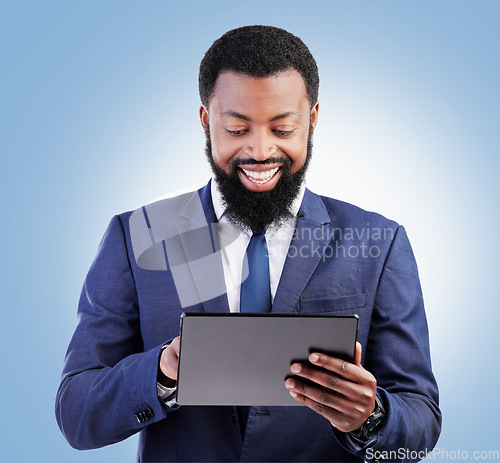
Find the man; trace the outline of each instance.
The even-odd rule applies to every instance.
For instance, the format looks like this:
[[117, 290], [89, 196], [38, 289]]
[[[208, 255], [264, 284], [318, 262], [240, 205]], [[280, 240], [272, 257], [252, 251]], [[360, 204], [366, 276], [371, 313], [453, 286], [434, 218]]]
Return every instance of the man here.
[[[281, 29], [264, 26], [249, 26], [230, 31], [212, 44], [200, 65], [200, 119], [207, 138], [206, 152], [215, 178], [199, 191], [155, 203], [112, 219], [84, 285], [79, 307], [79, 324], [69, 347], [56, 405], [58, 424], [71, 445], [79, 449], [94, 448], [120, 441], [140, 431], [138, 461], [361, 461], [391, 451], [394, 459], [405, 460], [431, 450], [439, 437], [441, 419], [437, 386], [431, 370], [426, 320], [415, 261], [404, 229], [394, 222], [339, 201], [316, 195], [304, 187], [304, 175], [312, 152], [312, 136], [318, 120], [318, 72], [314, 58], [300, 39]], [[307, 364], [292, 364], [294, 376], [283, 384], [303, 407], [179, 407], [173, 399], [176, 385], [179, 317], [183, 311], [230, 312], [245, 311], [242, 265], [256, 235], [264, 236], [269, 255], [268, 274], [273, 313], [348, 313], [360, 316], [358, 342], [353, 364], [313, 352]], [[235, 230], [227, 245], [226, 229]]]

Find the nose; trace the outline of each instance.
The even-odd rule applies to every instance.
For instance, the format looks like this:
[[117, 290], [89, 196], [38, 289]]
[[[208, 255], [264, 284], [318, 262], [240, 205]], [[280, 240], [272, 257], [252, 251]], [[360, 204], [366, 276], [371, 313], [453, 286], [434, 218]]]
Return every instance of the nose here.
[[278, 150], [277, 146], [274, 144], [270, 134], [267, 133], [263, 130], [259, 131], [255, 131], [251, 140], [249, 144], [245, 146], [244, 150], [245, 154], [257, 161], [264, 161], [274, 155]]

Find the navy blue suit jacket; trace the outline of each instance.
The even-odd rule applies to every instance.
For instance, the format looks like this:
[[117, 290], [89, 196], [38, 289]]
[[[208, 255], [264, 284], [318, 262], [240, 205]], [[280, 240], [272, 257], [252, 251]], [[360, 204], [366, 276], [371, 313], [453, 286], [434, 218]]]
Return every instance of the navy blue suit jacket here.
[[[365, 447], [356, 449], [322, 417], [305, 407], [251, 407], [243, 440], [234, 407], [190, 407], [169, 408], [157, 395], [156, 379], [161, 345], [179, 334], [179, 319], [182, 311], [228, 312], [227, 297], [224, 293], [183, 308], [171, 270], [151, 269], [141, 264], [130, 228], [132, 213], [128, 212], [112, 218], [85, 281], [78, 309], [78, 325], [69, 346], [56, 402], [56, 415], [60, 428], [71, 445], [81, 450], [109, 445], [140, 431], [138, 461], [360, 461], [367, 456]], [[401, 448], [416, 451], [431, 450], [439, 437], [441, 419], [438, 403], [438, 390], [431, 368], [427, 326], [416, 263], [404, 228], [381, 216], [333, 199], [319, 196], [306, 189], [293, 239], [271, 311], [285, 313], [354, 313], [360, 317], [358, 341], [363, 345], [362, 365], [377, 378], [379, 395], [386, 407], [387, 420], [371, 450], [396, 451]], [[177, 230], [215, 221], [209, 185], [196, 192], [150, 205], [142, 209], [150, 233], [147, 211], [156, 210], [168, 226], [175, 223]], [[189, 239], [180, 239], [176, 246], [189, 261]], [[193, 269], [194, 290], [202, 288], [202, 272]]]

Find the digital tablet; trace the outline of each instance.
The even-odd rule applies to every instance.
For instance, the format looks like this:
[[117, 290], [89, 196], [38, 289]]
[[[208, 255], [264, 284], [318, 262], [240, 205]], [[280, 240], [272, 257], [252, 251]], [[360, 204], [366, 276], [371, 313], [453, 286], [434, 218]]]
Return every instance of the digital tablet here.
[[285, 386], [285, 379], [293, 376], [290, 371], [291, 364], [298, 361], [305, 363], [310, 353], [319, 352], [353, 362], [358, 326], [358, 315], [289, 314], [221, 313], [184, 313], [181, 318], [181, 336], [176, 400], [181, 405], [224, 405], [301, 406], [290, 395]]

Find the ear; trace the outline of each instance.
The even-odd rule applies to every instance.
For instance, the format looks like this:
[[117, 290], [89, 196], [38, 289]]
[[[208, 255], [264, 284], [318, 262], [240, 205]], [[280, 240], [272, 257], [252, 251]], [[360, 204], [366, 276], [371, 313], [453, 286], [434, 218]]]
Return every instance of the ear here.
[[208, 109], [201, 105], [199, 111], [199, 113], [201, 124], [205, 132], [207, 131], [209, 124], [209, 118]]
[[317, 101], [313, 107], [311, 111], [310, 122], [311, 120], [311, 126], [314, 131], [315, 128], [317, 123], [318, 117], [319, 106], [319, 102]]

